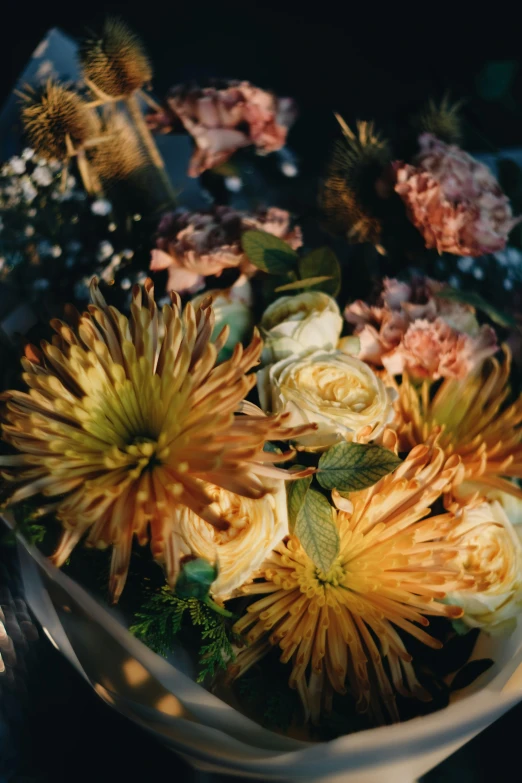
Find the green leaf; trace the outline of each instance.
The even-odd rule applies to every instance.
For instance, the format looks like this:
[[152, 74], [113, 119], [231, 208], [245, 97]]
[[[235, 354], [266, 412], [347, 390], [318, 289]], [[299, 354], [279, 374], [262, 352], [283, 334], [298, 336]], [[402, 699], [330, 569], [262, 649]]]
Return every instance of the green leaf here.
[[299, 512], [304, 502], [306, 494], [310, 486], [312, 480], [312, 476], [309, 476], [302, 479], [297, 479], [287, 483], [287, 498], [289, 522], [289, 528], [291, 533], [293, 532]]
[[467, 304], [483, 312], [495, 323], [506, 328], [514, 328], [518, 325], [516, 319], [508, 313], [503, 312], [487, 302], [481, 295], [475, 292], [466, 291], [461, 291], [450, 288], [440, 290], [437, 294], [440, 298]]
[[180, 574], [176, 583], [176, 594], [181, 598], [196, 598], [199, 600], [203, 600], [207, 598], [211, 585], [217, 577], [218, 571], [217, 567], [213, 565], [203, 558], [195, 558], [185, 563], [182, 567]]
[[342, 442], [333, 446], [321, 456], [318, 465], [317, 479], [322, 487], [328, 490], [336, 489], [342, 492], [351, 492], [361, 490], [373, 485], [381, 478], [397, 468], [401, 461], [392, 451], [379, 446]]
[[275, 289], [276, 292], [280, 292], [289, 291], [297, 289], [308, 288], [333, 279], [331, 276], [319, 276], [315, 277], [311, 277], [306, 279], [300, 280], [285, 284], [280, 286]]
[[274, 275], [283, 275], [296, 266], [298, 255], [287, 243], [271, 234], [262, 231], [254, 230], [248, 230], [242, 236], [242, 247], [251, 262], [261, 270]]
[[299, 265], [299, 274], [303, 280], [319, 276], [330, 278], [323, 282], [314, 284], [311, 290], [318, 290], [335, 297], [339, 294], [341, 282], [341, 271], [339, 262], [335, 253], [331, 248], [326, 246], [321, 248], [317, 248], [300, 260]]
[[455, 676], [451, 684], [450, 689], [452, 692], [469, 686], [473, 682], [493, 665], [494, 660], [485, 658], [487, 659], [479, 659], [468, 662]]
[[326, 498], [317, 491], [313, 490], [308, 490], [297, 516], [294, 533], [299, 539], [303, 548], [319, 570], [325, 573], [329, 570], [339, 551], [340, 544], [338, 531], [333, 520], [332, 507]]
[[515, 60], [488, 61], [481, 71], [477, 79], [477, 89], [480, 97], [486, 100], [498, 100], [503, 98], [509, 94], [518, 68], [518, 62]]

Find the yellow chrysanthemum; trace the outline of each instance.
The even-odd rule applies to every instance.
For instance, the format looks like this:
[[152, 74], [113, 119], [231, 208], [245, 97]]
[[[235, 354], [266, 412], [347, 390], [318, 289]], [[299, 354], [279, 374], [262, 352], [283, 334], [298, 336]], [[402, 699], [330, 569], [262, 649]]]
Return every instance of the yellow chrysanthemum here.
[[275, 644], [282, 649], [281, 662], [292, 662], [290, 685], [297, 688], [307, 713], [316, 721], [322, 709], [328, 710], [333, 691], [344, 694], [348, 686], [361, 711], [371, 710], [378, 720], [384, 720], [381, 704], [393, 719], [398, 719], [394, 692], [426, 698], [425, 693], [416, 678], [409, 654], [397, 629], [401, 629], [435, 649], [442, 645], [423, 629], [429, 625], [426, 614], [455, 618], [462, 615], [461, 608], [441, 603], [447, 592], [471, 587], [475, 577], [466, 576], [454, 563], [459, 548], [457, 534], [449, 544], [444, 537], [459, 524], [450, 513], [425, 519], [432, 505], [453, 479], [459, 464], [457, 456], [445, 461], [443, 451], [436, 446], [421, 445], [415, 448], [397, 470], [370, 488], [350, 495], [351, 505], [338, 499], [338, 503], [347, 509], [334, 511], [340, 535], [340, 553], [327, 573], [320, 572], [294, 536], [279, 545], [265, 562], [259, 575], [264, 579], [244, 586], [244, 594], [265, 593], [265, 597], [249, 606], [245, 615], [235, 626], [236, 631], [244, 634], [249, 645], [239, 656], [233, 674], [238, 677]]
[[284, 425], [286, 416], [235, 415], [235, 411], [255, 382], [255, 374], [244, 374], [259, 361], [262, 342], [257, 332], [248, 348], [237, 345], [231, 359], [216, 366], [217, 355], [227, 337], [226, 328], [214, 342], [210, 342], [215, 320], [212, 309], [205, 301], [196, 311], [189, 303], [182, 312], [178, 295], [158, 314], [151, 280], [142, 287], [135, 286], [129, 319], [107, 304], [94, 281], [91, 292], [93, 303], [84, 315], [68, 311], [75, 325], [56, 320], [51, 323], [57, 333], [51, 344], [42, 341], [41, 350], [29, 346], [22, 362], [29, 393], [10, 391], [2, 396], [6, 404], [4, 439], [21, 453], [0, 458], [0, 464], [8, 468], [3, 477], [20, 484], [10, 499], [13, 504], [37, 494], [56, 500], [43, 510], [55, 511], [65, 530], [53, 560], [60, 566], [88, 530], [87, 544], [102, 548], [113, 545], [110, 591], [116, 601], [125, 583], [134, 534], [142, 545], [150, 539], [153, 557], [164, 563], [169, 583], [174, 584], [179, 566], [179, 545], [175, 534], [176, 512], [183, 505], [217, 528], [226, 529], [230, 524], [212, 505], [214, 498], [208, 487], [209, 483], [246, 497], [261, 498], [267, 492], [266, 477], [282, 479], [289, 474], [269, 464], [289, 457], [263, 451], [266, 439], [286, 439], [299, 433]]
[[407, 450], [424, 441], [434, 432], [440, 429], [439, 443], [447, 455], [457, 454], [462, 461], [465, 480], [501, 490], [522, 498], [522, 491], [509, 478], [522, 478], [522, 396], [510, 404], [506, 403], [511, 393], [509, 383], [511, 360], [509, 353], [506, 348], [503, 362], [493, 358], [486, 360], [481, 373], [471, 375], [465, 380], [445, 379], [432, 396], [428, 381], [419, 387], [414, 385], [407, 377], [403, 377], [396, 403], [397, 416], [396, 423], [402, 449]]

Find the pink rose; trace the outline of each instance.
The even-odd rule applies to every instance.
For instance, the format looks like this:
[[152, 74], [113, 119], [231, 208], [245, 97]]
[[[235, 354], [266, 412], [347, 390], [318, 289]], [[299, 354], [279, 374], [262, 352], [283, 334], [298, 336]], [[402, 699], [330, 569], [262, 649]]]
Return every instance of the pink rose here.
[[409, 218], [421, 233], [427, 248], [436, 248], [439, 253], [446, 252], [459, 255], [478, 256], [504, 249], [510, 232], [521, 218], [513, 218], [510, 203], [491, 171], [455, 145], [448, 145], [429, 134], [423, 134], [419, 139], [421, 151], [412, 165], [399, 163], [395, 164], [396, 182], [395, 189], [405, 203]]

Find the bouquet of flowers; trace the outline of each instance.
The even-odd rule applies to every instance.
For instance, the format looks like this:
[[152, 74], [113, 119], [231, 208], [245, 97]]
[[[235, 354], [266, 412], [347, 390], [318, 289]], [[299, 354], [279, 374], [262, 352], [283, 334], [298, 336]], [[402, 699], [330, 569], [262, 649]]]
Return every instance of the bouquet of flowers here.
[[[268, 203], [250, 211], [219, 202], [197, 212], [172, 203], [154, 218], [156, 228], [138, 239], [151, 253], [140, 269], [131, 233], [113, 243], [111, 211], [98, 165], [107, 123], [121, 112], [131, 141], [159, 172], [158, 186], [171, 193], [152, 133], [189, 132], [195, 144], [189, 175], [227, 166], [234, 151], [251, 146], [264, 155], [282, 147], [294, 112], [292, 104], [246, 82], [176, 88], [143, 119], [137, 99], [151, 72], [138, 39], [112, 20], [82, 51], [85, 83], [95, 96], [83, 109], [92, 118], [73, 135], [71, 126], [57, 128], [45, 160], [34, 127], [57, 86], [25, 107], [34, 148], [4, 165], [0, 196], [8, 204], [2, 236], [11, 277], [20, 265], [43, 264], [62, 280], [61, 261], [81, 280], [66, 292], [78, 304], [51, 320], [52, 336], [23, 348], [21, 387], [3, 392], [3, 492], [5, 506], [16, 509], [17, 529], [72, 578], [118, 607], [130, 632], [167, 658], [181, 649], [191, 676], [258, 724], [291, 737], [319, 741], [440, 710], [472, 682], [484, 683], [495, 661], [479, 650], [502, 648], [522, 610], [522, 399], [513, 353], [518, 357], [518, 250], [506, 242], [519, 221], [493, 173], [456, 144], [460, 133], [458, 106], [433, 103], [412, 122], [412, 139], [387, 140], [368, 122], [353, 130], [339, 117], [341, 134], [319, 194], [319, 227], [308, 233], [286, 209]], [[67, 243], [47, 240], [43, 209], [62, 217], [71, 206], [77, 218], [67, 229]], [[512, 306], [503, 306], [469, 286], [469, 278], [487, 283], [491, 272]], [[127, 262], [133, 270], [116, 287], [108, 285]], [[85, 188], [81, 193], [68, 171], [74, 164]], [[81, 303], [89, 274], [90, 304]]]

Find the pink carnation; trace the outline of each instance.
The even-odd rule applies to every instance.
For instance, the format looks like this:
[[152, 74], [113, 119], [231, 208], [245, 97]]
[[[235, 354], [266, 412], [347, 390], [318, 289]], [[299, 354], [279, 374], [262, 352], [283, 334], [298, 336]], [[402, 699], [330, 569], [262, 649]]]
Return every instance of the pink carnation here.
[[406, 371], [411, 375], [419, 379], [464, 378], [473, 370], [498, 349], [495, 332], [490, 326], [483, 326], [475, 337], [452, 329], [441, 317], [431, 322], [423, 319], [416, 320], [410, 325], [397, 349], [388, 356], [383, 358], [385, 369], [392, 375], [401, 374]]
[[419, 278], [409, 284], [386, 278], [383, 283], [383, 290], [377, 305], [371, 306], [359, 299], [346, 307], [344, 315], [347, 321], [354, 326], [354, 332], [360, 339], [359, 358], [393, 374], [400, 374], [406, 370], [415, 377], [437, 379], [443, 377], [463, 378], [488, 356], [494, 354], [498, 348], [495, 331], [487, 325], [480, 326], [476, 320], [473, 307], [437, 297], [436, 293], [444, 287], [441, 283], [425, 278]]
[[521, 218], [514, 219], [509, 201], [489, 168], [479, 162], [455, 145], [447, 145], [431, 134], [425, 133], [419, 139], [421, 150], [413, 165], [399, 163], [395, 165], [396, 179], [395, 189], [405, 203], [409, 218], [423, 236], [427, 248], [436, 248], [439, 253], [445, 252], [474, 257], [504, 249], [510, 232]]
[[161, 132], [167, 132], [178, 120], [194, 139], [196, 148], [189, 167], [189, 176], [196, 177], [205, 171], [227, 161], [236, 150], [253, 144], [260, 153], [264, 154], [281, 149], [286, 142], [287, 132], [295, 116], [294, 102], [287, 98], [278, 99], [274, 94], [253, 86], [248, 82], [231, 82], [225, 82], [224, 87], [188, 88], [181, 86], [172, 89], [167, 100], [170, 112], [161, 112], [149, 118], [149, 124]]
[[167, 290], [194, 293], [204, 287], [204, 278], [210, 275], [219, 276], [225, 268], [237, 267], [250, 277], [256, 271], [241, 248], [241, 234], [248, 229], [264, 230], [284, 240], [295, 250], [303, 244], [300, 227], [290, 228], [290, 213], [275, 207], [250, 215], [225, 206], [220, 206], [206, 212], [191, 213], [185, 210], [177, 210], [164, 216], [159, 225], [156, 240], [156, 248], [152, 250], [150, 269], [154, 271], [169, 269]]

